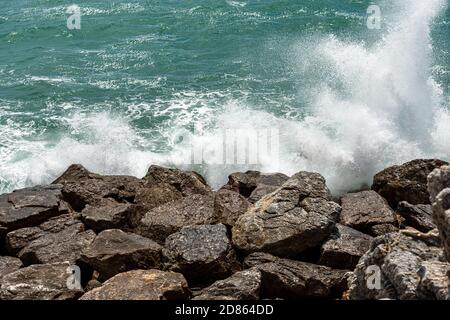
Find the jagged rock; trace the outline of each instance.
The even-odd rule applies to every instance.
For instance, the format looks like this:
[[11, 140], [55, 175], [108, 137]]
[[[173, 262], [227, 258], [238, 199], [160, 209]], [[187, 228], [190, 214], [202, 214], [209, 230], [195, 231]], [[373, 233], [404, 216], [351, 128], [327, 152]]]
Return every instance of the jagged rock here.
[[[173, 186], [167, 183], [161, 183], [157, 185], [151, 185], [150, 186], [148, 182], [144, 187], [137, 190], [136, 195], [134, 201], [138, 207], [138, 212], [144, 213], [163, 204], [173, 201], [181, 199], [183, 196], [183, 194]], [[133, 216], [132, 218], [137, 219]]]
[[8, 194], [0, 195], [0, 227], [4, 230], [3, 233], [22, 228], [35, 226], [47, 220], [52, 217], [60, 215], [68, 212], [67, 206], [61, 199], [61, 186], [57, 185], [51, 185], [47, 186], [40, 186], [18, 190]]
[[160, 166], [152, 165], [148, 170], [147, 175], [142, 179], [148, 181], [152, 185], [169, 184], [174, 187], [185, 196], [196, 194], [201, 194], [206, 195], [212, 192], [211, 188], [209, 187], [203, 177], [199, 174], [193, 171], [183, 171], [176, 169], [165, 168]]
[[[430, 279], [435, 277], [431, 275], [426, 275], [423, 270], [429, 270], [429, 263], [433, 264], [441, 260], [443, 253], [441, 248], [430, 246], [421, 241], [405, 235], [401, 233], [391, 233], [374, 239], [370, 250], [362, 257], [353, 273], [349, 278], [350, 296], [351, 299], [399, 299], [403, 300], [418, 299], [435, 299], [439, 298], [433, 291], [421, 289], [425, 287], [429, 287]], [[373, 286], [377, 281], [371, 282], [371, 280], [376, 280], [379, 275], [379, 287]], [[436, 283], [432, 286], [436, 287]]]
[[368, 233], [375, 237], [390, 233], [399, 231], [399, 229], [395, 226], [391, 224], [378, 224], [370, 227]]
[[405, 200], [411, 204], [430, 204], [429, 194], [427, 190], [427, 176], [435, 169], [447, 164], [446, 162], [434, 159], [427, 160], [423, 159], [418, 159], [403, 164], [390, 167], [378, 173], [374, 177], [374, 181], [371, 189], [377, 192], [388, 201], [392, 208], [396, 208], [398, 203]]
[[69, 263], [56, 263], [52, 264], [46, 264], [34, 265], [17, 270], [4, 276], [0, 280], [0, 300], [64, 300], [75, 299], [83, 294], [82, 289], [74, 286], [68, 286], [72, 273], [72, 269]]
[[238, 218], [242, 215], [249, 209], [250, 203], [242, 196], [239, 193], [224, 189], [217, 192], [214, 199], [214, 221], [222, 223], [229, 226], [233, 226]]
[[301, 201], [299, 206], [308, 212], [314, 212], [324, 216], [333, 221], [338, 222], [340, 218], [340, 214], [342, 209], [340, 205], [332, 201], [329, 201], [322, 198], [307, 197]]
[[225, 278], [240, 268], [236, 258], [235, 253], [228, 238], [226, 227], [222, 224], [216, 225], [201, 225], [184, 227], [178, 232], [169, 236], [166, 240], [165, 246], [163, 250], [163, 256], [166, 268], [172, 271], [181, 272], [187, 279], [191, 283], [206, 281], [212, 281]]
[[[260, 264], [255, 264], [253, 267], [261, 272], [261, 297], [270, 299], [274, 298], [291, 299], [314, 298], [324, 298], [339, 297], [346, 288], [347, 271], [343, 270], [336, 270], [324, 266], [298, 261], [267, 256], [261, 257], [257, 252], [247, 257], [247, 266], [249, 261], [261, 261], [273, 261]], [[250, 257], [253, 255], [259, 255], [255, 258]]]
[[[79, 221], [74, 219], [72, 215], [68, 214], [53, 218], [44, 223], [39, 226], [39, 231], [34, 231], [31, 227], [25, 230], [21, 229], [14, 231], [11, 236], [8, 233], [8, 239], [10, 242], [10, 248], [12, 239], [20, 239], [12, 242], [17, 247], [20, 242], [23, 246], [17, 256], [27, 265], [33, 264], [63, 262], [67, 261], [73, 264], [79, 259], [82, 250], [88, 246], [95, 239], [95, 233], [91, 230], [85, 231], [84, 225]], [[22, 237], [25, 235], [32, 235], [27, 239]]]
[[38, 227], [31, 227], [27, 228], [18, 229], [7, 234], [5, 240], [5, 247], [7, 252], [12, 255], [16, 255], [19, 251], [28, 245], [29, 243], [43, 235], [45, 232]]
[[385, 199], [384, 199], [374, 191], [361, 191], [363, 192], [345, 194], [341, 199], [341, 205], [342, 207], [340, 223], [366, 233], [369, 232], [371, 227], [378, 224], [394, 224], [396, 221], [393, 210], [389, 206]]
[[447, 260], [450, 261], [450, 166], [444, 166], [439, 169], [434, 170], [428, 177], [428, 189], [430, 193], [430, 198], [433, 208], [433, 220], [437, 226], [444, 248]]
[[137, 227], [136, 232], [157, 242], [163, 244], [166, 238], [170, 235], [178, 231], [185, 226], [207, 224], [215, 223], [214, 208], [214, 197], [210, 195], [206, 195], [194, 194], [177, 201], [173, 201], [160, 206], [146, 213]]
[[450, 300], [450, 264], [446, 262], [434, 261], [424, 261], [419, 272], [421, 279], [419, 284], [418, 291], [421, 292], [420, 296], [427, 296], [436, 297], [437, 300]]
[[243, 265], [245, 269], [247, 269], [263, 264], [277, 261], [279, 258], [270, 254], [262, 252], [256, 252], [252, 253], [246, 257], [245, 257]]
[[233, 243], [239, 250], [248, 253], [258, 251], [271, 253], [283, 257], [295, 256], [307, 249], [318, 247], [331, 233], [334, 223], [326, 216], [313, 211], [308, 212], [298, 206], [300, 202], [306, 198], [322, 198], [328, 201], [331, 196], [323, 177], [316, 173], [299, 172], [293, 176], [275, 192], [265, 196], [238, 219], [232, 231]]
[[261, 286], [261, 272], [256, 269], [251, 269], [237, 272], [227, 279], [221, 280], [202, 290], [200, 294], [193, 299], [196, 300], [258, 300]]
[[88, 292], [96, 288], [98, 288], [102, 286], [102, 283], [99, 281], [94, 279], [90, 279], [92, 280], [89, 280], [85, 288], [85, 292]]
[[337, 224], [335, 230], [329, 240], [322, 245], [319, 263], [333, 268], [353, 270], [361, 257], [370, 247], [371, 242], [373, 238], [370, 236], [348, 227], [338, 224]]
[[248, 171], [244, 173], [240, 172], [232, 173], [228, 178], [228, 183], [221, 188], [224, 189], [231, 190], [239, 193], [243, 196], [247, 198], [250, 202], [255, 203], [265, 195], [274, 191], [290, 178], [282, 173], [264, 174], [257, 171]]
[[418, 204], [420, 205], [412, 205], [405, 201], [403, 201], [398, 204], [397, 212], [403, 219], [402, 223], [403, 225], [412, 227], [422, 232], [427, 232], [437, 227], [433, 222], [432, 217], [432, 206], [430, 205]]
[[80, 300], [181, 300], [188, 299], [190, 294], [187, 282], [181, 274], [173, 272], [165, 272], [158, 270], [134, 270], [119, 274], [106, 281], [103, 285], [88, 292], [81, 297]]
[[98, 234], [90, 246], [83, 250], [80, 261], [88, 265], [99, 272], [102, 279], [107, 279], [119, 273], [135, 269], [144, 269], [159, 268], [161, 260], [161, 246], [149, 239], [132, 233], [127, 233], [117, 229], [105, 230]]
[[8, 274], [16, 271], [20, 269], [23, 265], [20, 259], [14, 257], [6, 256], [0, 256], [0, 279], [4, 276]]

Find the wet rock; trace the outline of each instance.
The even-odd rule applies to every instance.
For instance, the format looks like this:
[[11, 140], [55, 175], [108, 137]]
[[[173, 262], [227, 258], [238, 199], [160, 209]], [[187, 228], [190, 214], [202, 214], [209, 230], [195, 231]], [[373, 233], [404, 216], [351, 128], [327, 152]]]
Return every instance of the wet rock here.
[[[272, 257], [273, 262], [269, 262], [255, 265], [253, 268], [259, 270], [262, 276], [261, 297], [270, 299], [274, 298], [291, 299], [314, 298], [325, 298], [340, 297], [346, 286], [347, 271], [328, 268], [329, 267], [304, 262]], [[247, 261], [251, 260], [255, 261], [255, 259], [248, 257]]]
[[136, 232], [157, 242], [163, 244], [166, 238], [170, 235], [178, 231], [185, 226], [207, 224], [215, 223], [214, 206], [214, 197], [207, 195], [194, 194], [177, 201], [170, 202], [160, 206], [146, 213], [137, 227]]
[[[11, 242], [14, 238], [20, 240], [12, 242], [16, 249], [22, 242], [23, 246], [17, 256], [27, 265], [33, 264], [63, 262], [67, 261], [73, 264], [79, 259], [82, 250], [88, 246], [95, 239], [95, 233], [91, 230], [85, 231], [84, 225], [79, 221], [74, 219], [72, 215], [68, 214], [53, 218], [39, 226], [39, 231], [34, 232], [29, 229], [24, 230], [20, 229], [13, 232], [11, 236], [8, 233], [8, 237], [11, 247]], [[24, 235], [32, 235], [27, 239], [22, 238]]]
[[440, 237], [443, 244], [447, 260], [450, 261], [450, 166], [444, 166], [439, 169], [434, 170], [428, 178], [428, 189], [430, 193], [430, 198], [433, 208], [433, 220], [439, 231]]
[[251, 204], [242, 196], [238, 193], [233, 191], [223, 189], [217, 192], [215, 196], [214, 203], [214, 221], [222, 223], [229, 226], [233, 226], [238, 218], [246, 212]]
[[322, 245], [319, 263], [336, 269], [344, 269], [353, 270], [356, 266], [359, 260], [364, 253], [369, 250], [372, 239], [372, 237], [353, 229], [339, 224], [337, 224], [335, 230], [329, 240]]
[[418, 204], [420, 205], [412, 205], [405, 201], [403, 201], [398, 204], [397, 212], [402, 218], [402, 223], [403, 225], [412, 227], [422, 232], [427, 232], [437, 227], [433, 222], [432, 217], [432, 206], [430, 205]]
[[88, 265], [99, 272], [102, 279], [107, 279], [119, 273], [135, 269], [144, 269], [159, 268], [161, 260], [161, 246], [149, 239], [132, 233], [127, 233], [117, 229], [105, 230], [98, 234], [90, 246], [83, 250], [80, 261]]
[[249, 198], [249, 201], [253, 203], [257, 201], [265, 195], [274, 191], [290, 178], [282, 173], [264, 174], [257, 171], [248, 171], [244, 173], [238, 172], [229, 175], [228, 182], [222, 189], [231, 190], [240, 193], [243, 197]]
[[166, 272], [158, 270], [134, 270], [119, 274], [106, 281], [103, 285], [88, 292], [81, 297], [80, 300], [181, 300], [188, 299], [190, 294], [186, 280], [180, 273], [170, 272]]
[[53, 264], [48, 264], [34, 265], [17, 270], [4, 276], [0, 280], [0, 300], [66, 300], [78, 298], [83, 292], [81, 288], [77, 288], [73, 286], [68, 286], [72, 270], [69, 263], [57, 263]]
[[430, 196], [427, 190], [427, 176], [435, 169], [447, 164], [446, 162], [434, 159], [418, 159], [403, 164], [390, 167], [378, 173], [374, 177], [374, 181], [371, 189], [377, 192], [388, 201], [392, 208], [396, 208], [398, 203], [402, 201], [406, 201], [413, 205], [418, 204], [429, 204], [430, 202], [429, 198]]
[[212, 281], [225, 278], [240, 268], [236, 258], [235, 253], [228, 238], [226, 227], [222, 224], [217, 225], [201, 225], [184, 227], [178, 232], [169, 236], [166, 240], [165, 246], [163, 250], [163, 255], [166, 268], [172, 271], [181, 272], [190, 283], [194, 283], [206, 281]]
[[6, 256], [0, 256], [0, 279], [4, 276], [8, 274], [16, 271], [20, 269], [23, 265], [20, 259], [14, 257]]
[[373, 191], [361, 191], [363, 192], [345, 194], [342, 198], [341, 201], [342, 210], [340, 223], [366, 233], [370, 232], [370, 228], [375, 225], [382, 224], [394, 224], [396, 221], [393, 210], [389, 206], [387, 202], [379, 195]]
[[[353, 273], [349, 278], [350, 296], [351, 299], [399, 299], [403, 300], [420, 299], [435, 299], [440, 298], [431, 290], [422, 290], [423, 286], [427, 287], [430, 279], [435, 277], [431, 275], [426, 277], [424, 271], [430, 263], [434, 264], [441, 261], [443, 253], [441, 248], [430, 246], [423, 242], [400, 233], [391, 233], [374, 239], [370, 250], [362, 257]], [[379, 276], [379, 285], [377, 288], [377, 281], [371, 282]]]
[[0, 195], [0, 228], [3, 228], [3, 233], [22, 228], [35, 226], [47, 220], [52, 217], [60, 215], [68, 212], [67, 206], [61, 199], [61, 186], [55, 185], [41, 186], [17, 190], [9, 194]]
[[261, 286], [261, 272], [256, 269], [250, 269], [238, 272], [237, 272], [227, 279], [217, 281], [210, 286], [202, 290], [200, 294], [193, 299], [196, 300], [258, 300]]
[[201, 194], [206, 195], [212, 192], [211, 188], [209, 187], [203, 177], [199, 174], [193, 171], [183, 171], [176, 169], [165, 168], [160, 166], [152, 165], [149, 169], [146, 176], [142, 179], [148, 181], [151, 185], [168, 184], [172, 186], [177, 190], [182, 193], [183, 196], [186, 196], [194, 194]]

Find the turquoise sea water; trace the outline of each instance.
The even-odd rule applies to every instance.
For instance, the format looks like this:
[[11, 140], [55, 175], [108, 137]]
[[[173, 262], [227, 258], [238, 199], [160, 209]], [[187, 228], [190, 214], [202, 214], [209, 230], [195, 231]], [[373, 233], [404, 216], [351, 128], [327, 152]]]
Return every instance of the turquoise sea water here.
[[[334, 190], [341, 191], [369, 181], [374, 172], [388, 165], [418, 157], [439, 157], [450, 160], [450, 117], [448, 113], [450, 86], [450, 12], [444, 0], [351, 1], [319, 0], [235, 0], [164, 1], [142, 0], [105, 1], [93, 0], [2, 0], [0, 8], [0, 193], [30, 185], [50, 182], [71, 163], [81, 163], [95, 172], [143, 176], [149, 164], [180, 165], [179, 155], [190, 150], [178, 140], [179, 132], [190, 132], [195, 142], [200, 136], [209, 144], [221, 143], [218, 131], [235, 126], [249, 128], [280, 127], [280, 158], [275, 168], [273, 159], [262, 159], [260, 170], [293, 173], [300, 170], [313, 170], [323, 173]], [[225, 166], [212, 169], [206, 163], [198, 168], [214, 186], [224, 181], [231, 168]], [[382, 11], [382, 29], [370, 31], [366, 25], [369, 4], [378, 4]], [[66, 25], [68, 6], [77, 4], [81, 11], [81, 30], [69, 30]]]

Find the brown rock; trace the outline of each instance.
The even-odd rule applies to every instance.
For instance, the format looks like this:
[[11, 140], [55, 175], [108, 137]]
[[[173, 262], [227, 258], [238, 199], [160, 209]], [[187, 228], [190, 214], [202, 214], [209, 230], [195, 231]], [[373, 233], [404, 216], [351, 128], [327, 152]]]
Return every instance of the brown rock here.
[[16, 271], [20, 269], [23, 265], [20, 259], [14, 257], [6, 256], [0, 256], [0, 279], [4, 276], [8, 274]]
[[402, 223], [403, 225], [412, 227], [422, 232], [427, 232], [436, 228], [436, 226], [433, 222], [432, 217], [432, 213], [433, 213], [431, 205], [425, 205], [421, 204], [417, 205], [412, 205], [405, 201], [403, 201], [398, 204], [397, 212], [403, 219]]
[[215, 196], [214, 201], [214, 213], [215, 217], [214, 220], [229, 226], [233, 226], [238, 218], [242, 215], [249, 209], [250, 203], [242, 196], [238, 193], [233, 191], [223, 189], [218, 191]]

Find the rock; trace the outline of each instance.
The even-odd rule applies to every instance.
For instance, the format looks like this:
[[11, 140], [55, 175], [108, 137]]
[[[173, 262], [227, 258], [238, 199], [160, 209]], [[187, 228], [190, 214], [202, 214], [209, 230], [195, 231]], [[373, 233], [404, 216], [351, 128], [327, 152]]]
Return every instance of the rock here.
[[138, 189], [134, 201], [138, 206], [139, 211], [144, 213], [159, 206], [169, 202], [181, 199], [184, 195], [173, 186], [167, 183], [161, 183], [157, 185], [145, 185], [145, 187]]
[[318, 247], [331, 233], [334, 223], [326, 216], [313, 211], [308, 212], [298, 206], [301, 201], [307, 198], [321, 198], [328, 201], [331, 196], [324, 179], [319, 175], [314, 173], [300, 172], [292, 177], [275, 192], [265, 196], [238, 219], [232, 230], [233, 243], [237, 248], [245, 253], [249, 253], [258, 251], [270, 253], [282, 257], [290, 257], [298, 255], [307, 249]]
[[[304, 262], [272, 257], [273, 262], [269, 262], [255, 265], [253, 268], [259, 270], [262, 276], [261, 297], [271, 299], [275, 298], [290, 299], [315, 298], [326, 298], [339, 297], [345, 289], [345, 284], [347, 277], [347, 271], [341, 270], [335, 270], [327, 267]], [[247, 260], [255, 260], [248, 256]]]
[[243, 196], [249, 199], [250, 202], [254, 203], [265, 195], [274, 191], [289, 179], [289, 177], [281, 173], [263, 174], [257, 171], [248, 171], [244, 173], [238, 172], [232, 174], [228, 176], [229, 182], [221, 189], [231, 190], [239, 193]]
[[244, 263], [243, 265], [245, 269], [247, 269], [263, 264], [277, 261], [279, 258], [270, 254], [261, 252], [254, 252], [249, 255], [244, 259]]
[[80, 261], [88, 265], [99, 272], [102, 279], [107, 279], [119, 273], [135, 269], [144, 269], [159, 268], [161, 260], [161, 246], [151, 240], [133, 233], [127, 233], [117, 229], [105, 230], [98, 234], [90, 246], [83, 250]]
[[[425, 276], [424, 271], [430, 263], [434, 264], [440, 261], [443, 253], [441, 248], [430, 246], [423, 242], [400, 233], [391, 233], [374, 239], [370, 250], [362, 257], [353, 273], [349, 279], [350, 299], [398, 299], [402, 300], [421, 299], [437, 299], [435, 292], [421, 289], [428, 286], [431, 278], [435, 278], [433, 275]], [[373, 286], [367, 284], [376, 284], [377, 281], [372, 282], [379, 275], [379, 287]], [[436, 283], [432, 286], [436, 287]]]
[[261, 272], [256, 269], [250, 269], [238, 272], [237, 272], [227, 279], [217, 281], [210, 286], [202, 290], [200, 294], [193, 299], [196, 300], [258, 300], [261, 286]]
[[412, 205], [405, 201], [403, 201], [398, 204], [397, 212], [403, 219], [402, 223], [403, 225], [412, 227], [422, 232], [427, 232], [437, 227], [433, 222], [432, 217], [432, 206], [430, 205], [418, 204], [420, 205]]
[[332, 201], [329, 201], [322, 198], [307, 197], [301, 201], [299, 206], [308, 212], [314, 212], [326, 217], [331, 220], [337, 222], [339, 221], [340, 217], [341, 210], [342, 210], [340, 205]]
[[394, 224], [396, 221], [393, 210], [389, 206], [387, 202], [379, 195], [373, 191], [361, 191], [363, 192], [345, 194], [341, 199], [341, 205], [342, 207], [340, 223], [366, 233], [369, 232], [371, 227], [378, 224]]
[[61, 199], [61, 186], [54, 185], [48, 186], [40, 186], [13, 191], [13, 193], [0, 195], [0, 226], [3, 230], [3, 233], [22, 228], [35, 226], [47, 220], [52, 217], [60, 215], [68, 212], [67, 206]]
[[17, 270], [4, 276], [0, 279], [0, 300], [64, 300], [75, 299], [82, 295], [83, 292], [81, 288], [69, 286], [72, 269], [69, 263], [56, 263], [50, 264], [34, 265]]
[[99, 281], [94, 279], [90, 279], [92, 280], [89, 280], [85, 288], [85, 292], [88, 292], [96, 288], [98, 288], [102, 286], [102, 283]]
[[146, 213], [137, 227], [136, 232], [157, 242], [163, 244], [166, 238], [170, 235], [178, 231], [185, 226], [193, 225], [210, 224], [215, 223], [214, 206], [214, 197], [207, 195], [194, 194], [186, 197], [178, 201], [173, 201], [160, 206]]
[[119, 274], [106, 281], [103, 285], [88, 292], [81, 297], [80, 300], [181, 300], [188, 299], [190, 294], [186, 280], [181, 274], [172, 272], [165, 272], [158, 270], [134, 270]]
[[6, 256], [0, 256], [0, 279], [4, 276], [8, 274], [16, 271], [20, 269], [23, 265], [20, 259], [14, 257]]
[[422, 263], [422, 265], [419, 274], [421, 278], [418, 289], [420, 296], [427, 296], [436, 297], [437, 300], [450, 300], [450, 290], [449, 292], [450, 284], [450, 264], [446, 262], [434, 261], [426, 261]]
[[219, 224], [217, 225], [201, 225], [184, 227], [178, 232], [169, 236], [166, 240], [165, 246], [162, 252], [166, 268], [172, 271], [181, 272], [190, 283], [196, 283], [204, 281], [212, 281], [225, 278], [240, 268], [236, 258], [235, 253], [228, 238], [226, 226]]
[[397, 227], [391, 224], [378, 224], [370, 227], [368, 233], [374, 236], [375, 237], [390, 233], [399, 231]]
[[146, 175], [143, 179], [147, 181], [152, 185], [169, 184], [174, 187], [185, 196], [196, 194], [201, 194], [206, 195], [212, 192], [211, 188], [209, 187], [203, 177], [199, 174], [193, 171], [183, 171], [176, 169], [171, 169], [153, 165], [151, 165]]
[[99, 203], [94, 206], [87, 204], [81, 213], [81, 218], [88, 228], [90, 228], [97, 232], [108, 229], [131, 229], [130, 220], [136, 208], [135, 206], [129, 203], [121, 203], [114, 201], [116, 200], [106, 198], [99, 201]]
[[396, 208], [398, 203], [402, 201], [406, 201], [413, 205], [418, 204], [430, 204], [429, 194], [427, 190], [427, 176], [435, 169], [447, 164], [446, 162], [434, 159], [428, 160], [421, 159], [417, 160], [414, 160], [401, 165], [392, 166], [378, 173], [374, 177], [374, 181], [371, 189], [377, 192], [388, 201], [392, 208]]
[[[14, 247], [14, 250], [23, 245], [18, 255], [25, 265], [61, 262], [67, 262], [74, 264], [79, 258], [83, 249], [90, 245], [95, 237], [95, 233], [91, 230], [85, 231], [84, 225], [79, 221], [74, 219], [72, 215], [68, 214], [53, 218], [44, 223], [39, 226], [39, 230], [28, 228], [24, 230], [20, 229], [8, 234], [9, 248]], [[26, 238], [27, 235], [31, 237]]]
[[450, 261], [450, 166], [444, 166], [441, 168], [433, 171], [428, 178], [428, 189], [430, 193], [430, 198], [433, 208], [433, 220], [439, 231], [440, 237], [443, 244], [447, 260]]
[[322, 245], [319, 263], [335, 269], [344, 269], [353, 270], [356, 266], [359, 260], [364, 253], [369, 250], [372, 239], [372, 237], [353, 229], [336, 223], [336, 229], [328, 241], [327, 241]]
[[24, 228], [13, 231], [8, 233], [5, 240], [5, 247], [7, 252], [12, 255], [16, 255], [19, 251], [25, 247], [31, 242], [39, 237], [45, 232], [38, 227], [30, 227], [28, 228]]
[[214, 221], [222, 223], [229, 226], [233, 226], [238, 218], [246, 212], [251, 204], [242, 196], [239, 193], [224, 189], [218, 191], [215, 196], [214, 201]]

